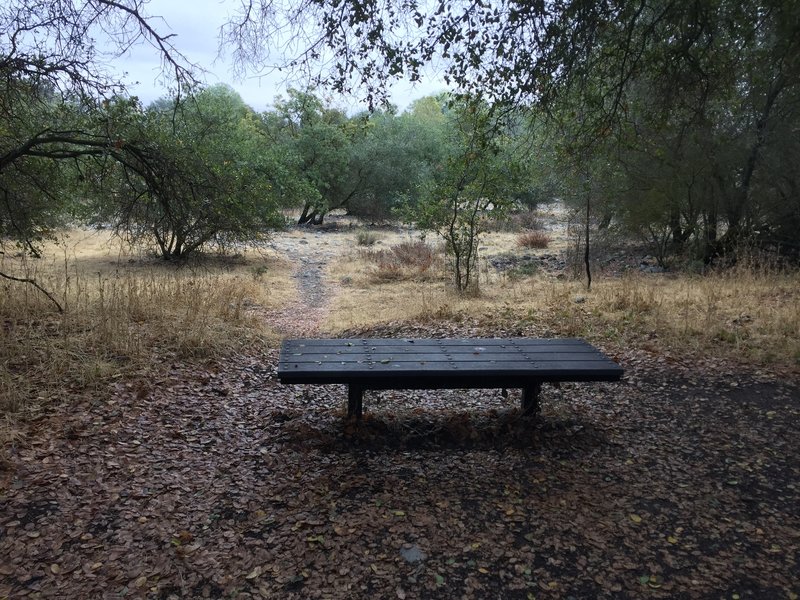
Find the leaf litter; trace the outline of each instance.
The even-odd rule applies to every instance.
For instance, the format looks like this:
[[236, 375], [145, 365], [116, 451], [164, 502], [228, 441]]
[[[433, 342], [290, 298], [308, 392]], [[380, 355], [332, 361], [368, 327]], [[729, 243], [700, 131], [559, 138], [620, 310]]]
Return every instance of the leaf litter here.
[[366, 417], [361, 423], [345, 421], [346, 391], [343, 386], [280, 386], [275, 379], [276, 350], [268, 348], [224, 362], [174, 365], [142, 395], [133, 387], [120, 382], [103, 397], [88, 398], [35, 423], [23, 444], [11, 449], [0, 505], [1, 597], [314, 598], [407, 597], [657, 597], [786, 597], [797, 592], [797, 559], [800, 542], [797, 387], [739, 375], [737, 387], [721, 386], [715, 376], [622, 359], [631, 376], [621, 384], [568, 384], [544, 390], [542, 419], [534, 423], [520, 417], [515, 393], [506, 399], [494, 391], [372, 392], [365, 396]]
[[[79, 398], [34, 422], [0, 467], [0, 598], [678, 598], [798, 598], [800, 531], [800, 392], [794, 380], [762, 372], [748, 374], [716, 360], [694, 361], [662, 357], [633, 348], [603, 348], [627, 369], [623, 383], [544, 386], [541, 417], [535, 422], [520, 416], [518, 392], [505, 397], [499, 390], [382, 391], [365, 393], [365, 419], [347, 422], [345, 386], [281, 386], [276, 380], [277, 349], [265, 346], [228, 359], [165, 365], [158, 377], [114, 384], [105, 392]], [[390, 337], [543, 335], [515, 324], [463, 320], [392, 324], [347, 334]]]

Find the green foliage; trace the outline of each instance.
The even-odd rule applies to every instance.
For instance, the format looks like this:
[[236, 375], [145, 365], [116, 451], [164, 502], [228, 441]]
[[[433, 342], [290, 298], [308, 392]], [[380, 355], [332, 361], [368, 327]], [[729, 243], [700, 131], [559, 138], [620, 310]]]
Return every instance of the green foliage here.
[[447, 150], [447, 123], [442, 102], [432, 97], [417, 100], [409, 110], [398, 116], [392, 112], [378, 111], [361, 117], [367, 122], [365, 134], [355, 142], [350, 167], [351, 177], [358, 180], [358, 187], [348, 204], [348, 211], [352, 214], [375, 221], [383, 221], [394, 215], [402, 206], [417, 205], [422, 199], [423, 192], [433, 179], [435, 168], [444, 161]]
[[240, 59], [259, 66], [272, 33], [284, 35], [287, 22], [298, 40], [314, 40], [314, 46], [293, 56], [292, 67], [300, 64], [319, 74], [316, 80], [337, 91], [359, 92], [371, 105], [385, 98], [390, 83], [401, 78], [420, 79], [429, 64], [459, 93], [483, 98], [492, 104], [532, 108], [537, 122], [524, 134], [518, 125], [513, 135], [531, 135], [537, 142], [524, 166], [529, 184], [516, 192], [517, 201], [529, 207], [557, 196], [589, 210], [589, 221], [604, 227], [612, 223], [650, 242], [661, 256], [688, 251], [708, 261], [743, 244], [757, 243], [800, 254], [800, 151], [796, 134], [800, 121], [800, 12], [790, 0], [640, 1], [530, 3], [526, 2], [474, 3], [454, 0], [426, 3], [321, 0], [301, 5], [249, 2], [246, 14], [237, 15], [225, 31], [226, 40], [238, 50]]
[[312, 93], [290, 89], [286, 100], [278, 98], [275, 104], [275, 114], [265, 116], [268, 127], [284, 152], [292, 161], [299, 177], [305, 184], [305, 193], [301, 201], [303, 208], [298, 224], [319, 224], [331, 210], [345, 206], [354, 193], [357, 185], [348, 176], [348, 167], [352, 150], [352, 141], [362, 133], [358, 121], [348, 119], [344, 112], [326, 105], [324, 101]]
[[[128, 51], [137, 42], [146, 41], [159, 50], [165, 66], [173, 71], [177, 88], [181, 90], [190, 77], [183, 60], [168, 37], [162, 36], [140, 11], [143, 2], [136, 0], [127, 3], [33, 2], [9, 0], [0, 5], [0, 91], [0, 242], [12, 240], [35, 254], [39, 240], [52, 236], [54, 229], [82, 213], [81, 188], [86, 178], [86, 159], [108, 156], [113, 141], [108, 138], [103, 114], [103, 98], [111, 97], [122, 88], [100, 65]], [[103, 34], [104, 45], [96, 45], [97, 34]]]
[[280, 154], [260, 143], [255, 134], [260, 126], [258, 119], [235, 92], [223, 85], [200, 90], [193, 96], [172, 101], [162, 100], [143, 110], [132, 102], [115, 103], [109, 107], [109, 119], [114, 123], [118, 141], [112, 153], [115, 163], [101, 165], [100, 184], [95, 192], [99, 217], [112, 222], [117, 231], [135, 242], [153, 241], [164, 259], [179, 258], [207, 246], [223, 247], [237, 242], [256, 241], [283, 222], [278, 210], [292, 183], [288, 166], [281, 162]]
[[47, 238], [51, 238], [55, 229], [61, 226], [77, 211], [76, 194], [83, 176], [80, 163], [85, 156], [104, 152], [105, 140], [91, 132], [95, 124], [86, 113], [86, 108], [75, 103], [63, 101], [47, 86], [43, 89], [17, 79], [10, 77], [0, 80], [0, 185], [0, 241], [11, 240], [35, 255], [38, 251], [38, 243]]
[[[290, 24], [298, 41], [315, 40], [316, 46], [298, 54], [294, 64], [320, 67], [318, 80], [336, 91], [361, 91], [372, 106], [384, 97], [387, 84], [400, 76], [416, 80], [432, 62], [462, 96], [419, 99], [402, 115], [392, 108], [351, 117], [311, 91], [292, 90], [269, 112], [257, 116], [228, 88], [192, 89], [180, 56], [140, 13], [141, 0], [124, 5], [9, 1], [0, 8], [0, 29], [7, 33], [0, 45], [0, 236], [35, 252], [36, 242], [76, 216], [110, 222], [134, 240], [151, 239], [164, 257], [178, 257], [202, 247], [256, 239], [280, 222], [279, 207], [302, 205], [301, 223], [318, 223], [335, 207], [377, 222], [404, 210], [422, 225], [445, 234], [453, 260], [456, 288], [470, 288], [477, 245], [491, 203], [493, 216], [508, 208], [532, 207], [559, 197], [584, 212], [591, 227], [613, 226], [647, 241], [663, 265], [677, 253], [708, 262], [739, 247], [757, 245], [800, 254], [800, 75], [800, 15], [795, 2], [780, 0], [639, 2], [477, 3], [340, 2], [329, 0], [303, 4], [254, 2], [223, 38], [257, 65], [275, 30]], [[165, 99], [144, 110], [98, 68], [137, 40], [151, 41], [175, 75], [181, 101]], [[107, 47], [94, 45], [98, 28], [109, 38]]]
[[475, 98], [462, 97], [453, 99], [449, 105], [448, 118], [450, 137], [445, 147], [450, 151], [438, 168], [423, 201], [410, 208], [410, 212], [421, 228], [435, 230], [445, 239], [447, 251], [452, 260], [453, 284], [459, 292], [476, 291], [478, 287], [476, 267], [480, 234], [485, 231], [487, 220], [500, 218], [514, 203], [515, 196], [526, 182], [521, 153], [508, 129], [507, 115]]
[[[799, 156], [797, 136], [788, 134], [800, 125], [800, 74], [794, 58], [800, 50], [800, 15], [790, 2], [722, 2], [680, 11], [680, 3], [666, 7], [656, 21], [646, 10], [635, 27], [650, 25], [655, 36], [647, 38], [647, 50], [617, 95], [625, 111], [612, 126], [596, 131], [598, 107], [587, 100], [607, 82], [597, 77], [588, 79], [579, 94], [563, 99], [559, 116], [563, 132], [562, 154], [580, 175], [588, 176], [597, 213], [605, 223], [613, 217], [623, 231], [646, 240], [663, 266], [676, 254], [685, 254], [709, 262], [719, 255], [736, 253], [739, 247], [757, 244], [800, 254], [800, 193], [800, 173], [793, 158]], [[634, 28], [633, 36], [645, 35]]]

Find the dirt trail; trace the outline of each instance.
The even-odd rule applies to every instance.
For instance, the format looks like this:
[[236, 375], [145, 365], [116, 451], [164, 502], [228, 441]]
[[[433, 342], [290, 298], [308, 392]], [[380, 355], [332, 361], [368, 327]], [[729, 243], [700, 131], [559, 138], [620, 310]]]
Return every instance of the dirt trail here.
[[298, 291], [296, 301], [281, 309], [269, 312], [268, 317], [272, 325], [278, 332], [294, 336], [317, 336], [330, 311], [331, 301], [335, 294], [336, 286], [330, 281], [326, 271], [331, 261], [347, 244], [347, 235], [342, 233], [309, 232], [298, 235], [291, 234], [279, 237], [273, 241], [272, 246], [280, 255], [288, 259], [294, 265], [293, 278]]

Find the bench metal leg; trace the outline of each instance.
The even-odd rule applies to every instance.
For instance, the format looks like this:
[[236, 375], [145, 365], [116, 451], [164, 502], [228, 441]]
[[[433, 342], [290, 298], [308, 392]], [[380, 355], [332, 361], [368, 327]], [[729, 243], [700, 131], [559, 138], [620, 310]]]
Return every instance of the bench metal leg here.
[[534, 416], [540, 411], [539, 396], [542, 384], [538, 382], [526, 387], [523, 390], [521, 404], [522, 413], [527, 416]]
[[360, 385], [353, 384], [349, 384], [348, 389], [348, 418], [354, 416], [358, 419], [361, 419], [362, 415], [362, 401], [364, 388]]

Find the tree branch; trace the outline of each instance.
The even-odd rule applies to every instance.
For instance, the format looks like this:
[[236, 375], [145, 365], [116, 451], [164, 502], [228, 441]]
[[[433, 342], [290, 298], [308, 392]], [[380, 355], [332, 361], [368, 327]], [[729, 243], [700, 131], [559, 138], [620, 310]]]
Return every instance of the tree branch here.
[[39, 285], [34, 279], [28, 278], [20, 278], [12, 276], [2, 272], [0, 272], [0, 277], [11, 281], [29, 284], [36, 288], [42, 293], [56, 306], [59, 313], [63, 314], [64, 310], [60, 303], [46, 290]]

